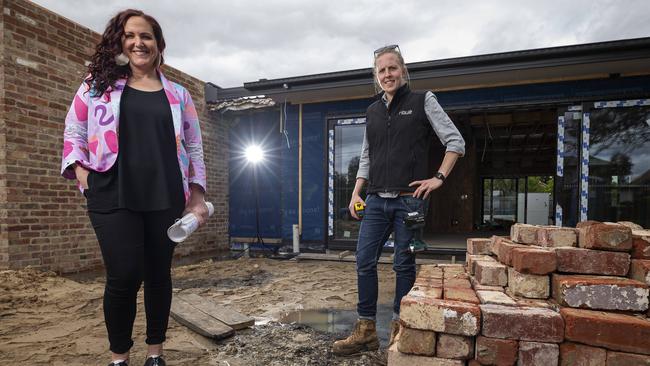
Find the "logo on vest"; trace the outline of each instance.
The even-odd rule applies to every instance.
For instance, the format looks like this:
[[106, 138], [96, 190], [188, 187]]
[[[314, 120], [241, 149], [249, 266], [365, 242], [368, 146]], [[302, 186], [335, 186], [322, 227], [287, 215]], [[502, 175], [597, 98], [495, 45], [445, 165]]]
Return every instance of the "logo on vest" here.
[[411, 115], [413, 111], [411, 110], [403, 110], [398, 112], [398, 115]]

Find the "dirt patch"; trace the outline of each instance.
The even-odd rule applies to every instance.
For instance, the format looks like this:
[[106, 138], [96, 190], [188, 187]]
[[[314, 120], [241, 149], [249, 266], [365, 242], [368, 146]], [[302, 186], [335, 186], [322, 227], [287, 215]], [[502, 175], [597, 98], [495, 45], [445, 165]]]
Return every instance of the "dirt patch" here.
[[229, 289], [250, 286], [259, 286], [263, 285], [271, 280], [272, 274], [266, 271], [259, 269], [250, 273], [246, 273], [241, 277], [213, 278], [185, 278], [179, 279], [174, 282], [174, 287], [181, 290], [193, 288], [212, 289]]
[[272, 322], [240, 333], [234, 339], [224, 342], [223, 347], [217, 352], [217, 358], [223, 365], [228, 364], [232, 366], [255, 365], [307, 365], [314, 366], [337, 365], [357, 366], [366, 365], [382, 365], [382, 351], [374, 352], [368, 352], [350, 357], [338, 357], [331, 353], [331, 345], [336, 338], [335, 335], [316, 331], [308, 327], [294, 324], [284, 325], [276, 322]]
[[[357, 300], [355, 263], [302, 261], [281, 261], [242, 258], [230, 261], [206, 261], [173, 269], [174, 291], [200, 294], [257, 319], [259, 324], [251, 329], [240, 331], [232, 338], [218, 342], [199, 336], [171, 319], [164, 353], [170, 365], [228, 365], [232, 366], [279, 365], [377, 365], [382, 353], [370, 353], [348, 358], [337, 357], [331, 354], [331, 344], [339, 335], [322, 332], [300, 325], [284, 325], [274, 322], [287, 312], [304, 309], [354, 309]], [[103, 278], [74, 280], [31, 269], [17, 271], [0, 271], [0, 359], [14, 364], [73, 365], [91, 365], [108, 363], [108, 345], [102, 312]], [[142, 290], [138, 298], [138, 313], [134, 329], [134, 346], [131, 356], [133, 365], [142, 364], [145, 354], [145, 324]], [[379, 265], [380, 303], [391, 303], [393, 294], [394, 275], [389, 265]]]

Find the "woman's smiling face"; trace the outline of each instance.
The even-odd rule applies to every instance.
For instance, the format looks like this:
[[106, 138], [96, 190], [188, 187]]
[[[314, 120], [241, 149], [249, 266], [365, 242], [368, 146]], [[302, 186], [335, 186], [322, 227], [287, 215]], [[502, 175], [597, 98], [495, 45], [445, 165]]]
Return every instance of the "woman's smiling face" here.
[[381, 55], [377, 58], [375, 63], [377, 79], [382, 90], [386, 93], [392, 96], [406, 82], [404, 78], [404, 71], [401, 66], [398, 57], [393, 53], [388, 52]]
[[145, 18], [138, 16], [134, 16], [129, 18], [125, 24], [122, 39], [122, 51], [129, 59], [130, 67], [148, 71], [158, 66], [159, 52], [157, 42], [154, 36], [154, 32], [152, 26]]

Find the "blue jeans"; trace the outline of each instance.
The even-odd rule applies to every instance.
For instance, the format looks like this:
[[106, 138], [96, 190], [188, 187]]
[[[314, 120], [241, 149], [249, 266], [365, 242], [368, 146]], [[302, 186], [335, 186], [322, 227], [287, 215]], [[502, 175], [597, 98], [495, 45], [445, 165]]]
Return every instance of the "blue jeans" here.
[[406, 195], [393, 198], [382, 198], [375, 194], [369, 194], [366, 200], [366, 206], [360, 229], [356, 252], [359, 301], [357, 305], [358, 316], [366, 318], [375, 318], [377, 309], [378, 289], [377, 264], [384, 244], [394, 230], [394, 254], [393, 269], [396, 273], [395, 299], [393, 305], [394, 313], [399, 314], [401, 298], [408, 293], [412, 287], [416, 276], [415, 255], [409, 251], [409, 243], [415, 233], [407, 229], [403, 221], [408, 212], [419, 211], [424, 213], [426, 209], [425, 200]]

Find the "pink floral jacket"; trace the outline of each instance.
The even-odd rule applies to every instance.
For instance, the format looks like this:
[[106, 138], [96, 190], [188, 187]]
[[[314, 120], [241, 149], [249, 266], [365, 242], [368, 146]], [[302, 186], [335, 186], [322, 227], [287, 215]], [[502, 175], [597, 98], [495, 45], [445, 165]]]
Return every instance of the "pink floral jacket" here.
[[[117, 159], [118, 145], [120, 101], [127, 79], [118, 79], [114, 88], [110, 88], [100, 97], [92, 96], [87, 84], [83, 82], [77, 92], [65, 120], [64, 139], [61, 172], [65, 178], [76, 179], [76, 175], [70, 165], [77, 163], [88, 169], [103, 173], [111, 168]], [[159, 72], [161, 81], [171, 108], [176, 139], [177, 155], [182, 177], [186, 203], [190, 198], [189, 183], [196, 183], [206, 190], [206, 172], [204, 163], [201, 133], [197, 113], [190, 95], [185, 88], [169, 81]]]

